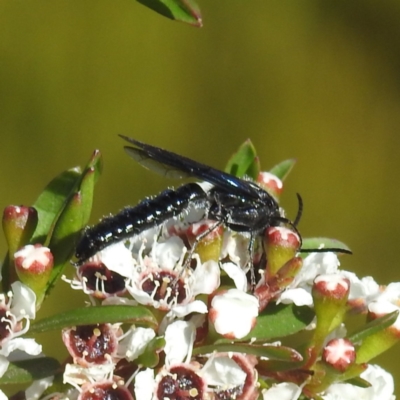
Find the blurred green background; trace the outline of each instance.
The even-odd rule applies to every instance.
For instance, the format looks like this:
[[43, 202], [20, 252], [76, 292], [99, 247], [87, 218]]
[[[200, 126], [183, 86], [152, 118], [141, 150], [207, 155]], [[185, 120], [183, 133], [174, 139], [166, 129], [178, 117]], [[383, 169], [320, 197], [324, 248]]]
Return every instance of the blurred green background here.
[[[10, 204], [31, 204], [48, 181], [63, 170], [86, 162], [94, 148], [102, 151], [105, 164], [103, 176], [97, 186], [92, 222], [107, 214], [176, 183], [144, 170], [124, 154], [118, 132], [174, 151], [222, 169], [228, 158], [246, 138], [251, 138], [258, 150], [264, 170], [285, 158], [297, 157], [298, 164], [287, 182], [282, 203], [292, 218], [297, 211], [296, 192], [301, 192], [305, 205], [300, 228], [303, 236], [320, 235], [340, 238], [354, 250], [354, 256], [343, 258], [342, 268], [355, 270], [360, 276], [373, 275], [382, 285], [400, 279], [398, 250], [400, 181], [400, 3], [396, 1], [361, 1], [305, 0], [300, 2], [255, 0], [243, 1], [200, 1], [205, 27], [199, 29], [165, 19], [133, 1], [77, 0], [0, 0], [0, 130], [1, 140], [0, 207]], [[376, 360], [400, 379], [397, 366], [400, 350], [400, 346]], [[70, 307], [71, 289], [64, 288], [64, 308]], [[1, 238], [0, 250], [5, 253], [5, 242]], [[46, 312], [52, 313], [50, 301], [46, 303]]]

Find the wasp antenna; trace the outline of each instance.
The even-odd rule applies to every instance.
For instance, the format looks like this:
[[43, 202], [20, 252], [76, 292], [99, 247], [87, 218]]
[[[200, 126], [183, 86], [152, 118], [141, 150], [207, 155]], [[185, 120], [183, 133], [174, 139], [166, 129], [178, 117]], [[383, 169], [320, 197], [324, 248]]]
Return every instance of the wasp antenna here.
[[303, 202], [302, 198], [299, 193], [296, 193], [296, 194], [298, 201], [298, 211], [295, 219], [292, 224], [292, 226], [296, 227], [300, 221], [302, 215], [303, 209]]

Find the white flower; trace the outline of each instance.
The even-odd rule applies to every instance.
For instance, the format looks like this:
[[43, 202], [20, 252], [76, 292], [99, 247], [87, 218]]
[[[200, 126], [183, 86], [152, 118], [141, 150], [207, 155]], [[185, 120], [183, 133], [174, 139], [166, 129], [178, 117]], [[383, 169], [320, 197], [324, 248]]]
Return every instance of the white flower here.
[[164, 332], [169, 324], [176, 319], [182, 319], [188, 315], [193, 313], [192, 320], [197, 314], [193, 314], [196, 313], [203, 314], [207, 314], [207, 306], [202, 300], [196, 300], [190, 303], [182, 305], [178, 305], [172, 308], [165, 316], [161, 322], [159, 328], [159, 332]]
[[191, 321], [175, 321], [168, 326], [165, 332], [165, 340], [166, 342], [164, 350], [166, 357], [165, 363], [167, 368], [171, 365], [180, 363], [185, 360], [186, 363], [190, 362], [196, 331], [196, 327]]
[[290, 304], [293, 303], [298, 306], [313, 306], [313, 299], [310, 291], [305, 288], [299, 288], [290, 288], [282, 292], [278, 298], [276, 303]]
[[[372, 313], [382, 316], [390, 313], [395, 311], [399, 311], [399, 306], [388, 301], [374, 301], [376, 302], [371, 302], [368, 306], [368, 310]], [[400, 314], [392, 325], [392, 327], [396, 329], [398, 333], [400, 330]]]
[[216, 261], [210, 260], [202, 263], [196, 254], [193, 258], [197, 260], [197, 265], [195, 270], [190, 280], [192, 296], [195, 296], [199, 294], [210, 294], [218, 288], [220, 284], [220, 269], [218, 264]]
[[139, 255], [138, 262], [137, 271], [127, 285], [127, 289], [132, 296], [141, 304], [148, 305], [164, 310], [171, 310], [182, 305], [187, 305], [194, 301], [195, 296], [199, 294], [208, 294], [213, 292], [220, 284], [220, 271], [218, 265], [215, 261], [209, 261], [202, 264], [199, 257], [196, 253], [191, 258], [197, 262], [196, 269], [193, 271], [184, 264], [185, 255], [187, 250], [183, 242], [179, 237], [174, 236], [161, 243], [154, 243], [153, 249], [151, 253], [153, 257]]
[[395, 396], [393, 395], [394, 387], [393, 377], [379, 366], [375, 365], [369, 365], [367, 369], [360, 376], [371, 384], [369, 388], [364, 388], [346, 383], [340, 383], [332, 384], [326, 391], [325, 395], [321, 396], [325, 400], [352, 400], [356, 399], [361, 400], [394, 400]]
[[36, 296], [34, 292], [30, 288], [18, 281], [15, 281], [11, 286], [13, 294], [10, 311], [16, 316], [18, 320], [27, 319], [34, 319], [36, 314]]
[[339, 267], [340, 263], [336, 254], [332, 252], [327, 252], [325, 253], [312, 253], [304, 259], [303, 266], [301, 269], [300, 273], [296, 276], [295, 280], [298, 284], [299, 282], [306, 283], [312, 285], [314, 280], [317, 275], [326, 274], [333, 274], [337, 272]]
[[232, 262], [221, 263], [221, 269], [225, 271], [228, 276], [232, 279], [237, 289], [240, 290], [244, 292], [247, 290], [247, 286], [248, 284], [245, 270], [243, 269], [238, 265]]
[[382, 290], [379, 293], [376, 297], [375, 301], [387, 301], [392, 303], [393, 304], [399, 304], [400, 302], [400, 282], [393, 282], [388, 285]]
[[301, 388], [293, 383], [287, 382], [283, 382], [278, 384], [273, 385], [270, 389], [264, 389], [262, 392], [263, 400], [277, 400], [275, 399], [284, 400], [294, 400], [298, 399], [301, 393]]
[[132, 276], [134, 269], [136, 265], [136, 262], [132, 255], [131, 251], [125, 246], [123, 242], [119, 242], [108, 246], [95, 255], [96, 261], [98, 261], [105, 265], [108, 269], [115, 272], [124, 277], [129, 278]]
[[211, 356], [207, 361], [201, 371], [201, 375], [205, 378], [207, 385], [217, 387], [222, 389], [244, 385], [247, 375], [239, 365], [231, 358], [227, 356]]
[[364, 312], [370, 302], [375, 300], [381, 293], [381, 289], [377, 282], [370, 276], [364, 277], [360, 279], [355, 273], [348, 271], [342, 271], [342, 273], [350, 282], [349, 305], [360, 312]]
[[338, 271], [339, 261], [335, 253], [328, 252], [326, 253], [312, 253], [304, 259], [303, 265], [299, 273], [295, 278], [291, 285], [278, 297], [277, 302], [287, 304], [293, 303], [299, 306], [307, 305], [312, 307], [313, 301], [311, 294], [313, 283], [316, 276], [323, 274], [336, 274]]
[[[11, 285], [12, 291], [6, 296], [3, 294], [0, 295], [0, 308], [6, 313], [0, 322], [3, 326], [4, 331], [10, 333], [4, 336], [0, 343], [0, 355], [7, 357], [15, 350], [20, 350], [31, 355], [37, 355], [41, 353], [42, 347], [36, 343], [34, 339], [25, 339], [18, 337], [25, 334], [29, 329], [31, 319], [35, 318], [36, 295], [30, 288], [18, 281]], [[1, 369], [4, 369], [4, 358], [3, 360]], [[23, 326], [23, 320], [25, 320], [25, 326]]]
[[248, 294], [236, 289], [231, 289], [213, 297], [211, 304], [211, 309], [209, 315], [217, 332], [223, 335], [238, 339], [242, 338], [248, 334], [254, 326], [258, 315], [258, 310], [259, 304], [258, 300], [255, 296]]
[[90, 383], [110, 379], [112, 376], [115, 365], [112, 363], [109, 363], [100, 365], [98, 364], [88, 367], [84, 367], [74, 364], [66, 364], [63, 376], [63, 382], [68, 383], [73, 386], [79, 390], [79, 387], [86, 383]]
[[153, 397], [153, 393], [156, 385], [154, 375], [154, 371], [152, 369], [148, 369], [139, 372], [135, 378], [134, 390], [136, 399], [145, 400], [151, 400]]
[[129, 361], [132, 361], [138, 357], [144, 352], [147, 345], [156, 335], [153, 329], [148, 328], [136, 327], [132, 326], [122, 337], [122, 340], [119, 341], [118, 351], [118, 355], [125, 358]]
[[159, 242], [155, 243], [151, 251], [150, 256], [156, 263], [166, 269], [173, 270], [182, 256], [182, 250], [184, 246], [182, 239], [177, 236], [172, 236], [164, 242]]
[[2, 345], [2, 349], [0, 350], [0, 354], [7, 356], [11, 353], [16, 350], [20, 350], [30, 355], [36, 356], [40, 354], [42, 350], [42, 346], [36, 343], [35, 339], [25, 338], [21, 338], [15, 337]]
[[25, 398], [34, 400], [35, 399], [39, 399], [45, 390], [53, 384], [54, 377], [52, 376], [50, 377], [44, 378], [39, 380], [35, 380], [25, 391]]
[[220, 259], [223, 259], [227, 257], [231, 260], [231, 262], [237, 265], [240, 269], [244, 269], [244, 267], [248, 266], [249, 252], [249, 237], [243, 234], [239, 234], [235, 232], [229, 230], [225, 230], [223, 238], [223, 242], [221, 252]]

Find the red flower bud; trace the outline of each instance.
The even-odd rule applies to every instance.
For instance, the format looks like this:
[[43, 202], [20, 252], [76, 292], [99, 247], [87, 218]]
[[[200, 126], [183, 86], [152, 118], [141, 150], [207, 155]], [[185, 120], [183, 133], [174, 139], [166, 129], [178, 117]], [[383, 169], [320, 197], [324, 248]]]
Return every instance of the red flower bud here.
[[349, 340], [344, 338], [334, 339], [328, 342], [326, 346], [324, 347], [322, 357], [323, 361], [338, 371], [342, 373], [352, 364], [353, 364], [356, 358], [356, 354], [354, 345]]

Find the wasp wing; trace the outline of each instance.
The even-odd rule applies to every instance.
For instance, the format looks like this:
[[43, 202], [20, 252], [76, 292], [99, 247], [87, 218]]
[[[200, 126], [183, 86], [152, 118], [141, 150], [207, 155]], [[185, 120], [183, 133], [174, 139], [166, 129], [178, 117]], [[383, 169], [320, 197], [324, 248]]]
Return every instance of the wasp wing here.
[[152, 158], [144, 151], [140, 149], [126, 146], [124, 148], [127, 154], [134, 159], [140, 164], [144, 167], [157, 173], [167, 178], [178, 179], [188, 178], [192, 176], [189, 172], [185, 172], [181, 170], [171, 167], [171, 165], [162, 162], [158, 160]]
[[258, 200], [264, 191], [252, 182], [244, 180], [191, 159], [163, 149], [136, 140], [122, 135], [118, 135], [123, 139], [136, 146], [136, 147], [125, 146], [125, 152], [145, 167], [153, 170], [167, 177], [179, 178], [190, 177], [195, 177], [199, 179], [204, 180], [228, 191], [234, 190], [238, 193]]

